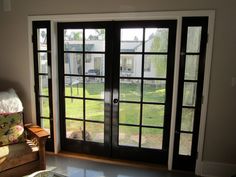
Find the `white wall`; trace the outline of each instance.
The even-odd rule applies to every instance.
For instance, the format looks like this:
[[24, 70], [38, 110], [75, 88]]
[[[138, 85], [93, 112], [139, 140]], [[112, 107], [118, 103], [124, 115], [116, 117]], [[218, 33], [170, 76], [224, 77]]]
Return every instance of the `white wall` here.
[[225, 1], [221, 0], [147, 0], [144, 1], [140, 0], [102, 0], [98, 1], [94, 0], [38, 0], [12, 0], [12, 12], [3, 12], [1, 0], [0, 7], [0, 80], [9, 81], [18, 88], [21, 99], [22, 98], [25, 109], [25, 114], [27, 121], [31, 121], [30, 112], [31, 108], [30, 99], [30, 80], [28, 48], [27, 27], [27, 15], [58, 14], [94, 13], [115, 12], [147, 11], [184, 10], [203, 10], [216, 9], [216, 21], [211, 76], [209, 101], [203, 159], [207, 162], [215, 162], [225, 164], [236, 164], [236, 87], [231, 87], [231, 76], [236, 77], [236, 60], [235, 56], [236, 46], [236, 0], [229, 0]]

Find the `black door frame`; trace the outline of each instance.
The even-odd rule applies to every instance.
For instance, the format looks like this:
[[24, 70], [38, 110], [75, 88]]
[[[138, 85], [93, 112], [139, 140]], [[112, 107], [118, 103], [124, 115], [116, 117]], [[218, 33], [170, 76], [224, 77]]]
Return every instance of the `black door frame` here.
[[[179, 75], [178, 88], [177, 107], [176, 118], [175, 133], [174, 146], [173, 165], [173, 169], [178, 169], [191, 171], [195, 171], [196, 162], [198, 154], [197, 151], [199, 132], [199, 128], [201, 115], [202, 97], [203, 89], [204, 75], [206, 55], [206, 47], [208, 35], [208, 17], [183, 17], [182, 24], [181, 44], [180, 65]], [[184, 82], [189, 82], [184, 79], [185, 71], [185, 67], [186, 55], [198, 55], [199, 57], [198, 79], [195, 81], [190, 81], [197, 83], [196, 99], [195, 106], [190, 108], [195, 109], [194, 116], [193, 131], [189, 132], [181, 131], [181, 122], [183, 99]], [[186, 53], [187, 43], [187, 37], [188, 27], [195, 27], [193, 26], [202, 27], [200, 47], [200, 51], [197, 53]], [[179, 155], [180, 133], [192, 133], [192, 139], [191, 154], [190, 156], [186, 155]]]
[[[62, 149], [65, 150], [101, 155], [110, 156], [121, 158], [126, 158], [138, 160], [143, 160], [158, 163], [167, 163], [169, 143], [170, 122], [172, 97], [173, 80], [174, 60], [176, 37], [176, 28], [177, 20], [158, 20], [156, 21], [135, 21], [105, 22], [86, 22], [58, 23], [58, 51], [59, 59], [58, 66], [59, 70], [60, 100], [60, 116], [61, 122], [60, 126], [61, 130], [61, 137]], [[119, 79], [119, 48], [120, 36], [119, 29], [122, 27], [129, 27], [133, 28], [138, 27], [169, 28], [168, 47], [168, 60], [167, 73], [168, 77], [167, 82], [166, 100], [165, 107], [164, 136], [169, 138], [163, 138], [163, 150], [158, 150], [139, 148], [140, 149], [135, 148], [125, 147], [125, 151], [121, 150], [123, 148], [117, 145], [118, 140], [117, 138], [118, 128], [117, 130], [118, 122], [118, 104], [113, 102], [114, 99], [119, 99], [118, 95], [119, 85], [117, 81], [117, 76]], [[105, 140], [104, 145], [96, 143], [80, 141], [76, 141], [64, 138], [65, 136], [65, 125], [64, 121], [65, 113], [65, 107], [63, 98], [65, 94], [64, 91], [64, 64], [63, 55], [64, 47], [63, 45], [64, 39], [62, 35], [65, 28], [71, 29], [82, 28], [106, 28], [106, 39], [105, 80], [105, 93], [104, 97], [105, 105], [105, 134]], [[137, 153], [143, 153], [143, 156], [137, 158]]]
[[[41, 126], [41, 119], [45, 119], [49, 120], [50, 128], [50, 136], [47, 140], [46, 145], [46, 150], [50, 151], [54, 151], [54, 136], [53, 121], [53, 117], [52, 88], [52, 78], [48, 75], [51, 75], [51, 70], [48, 70], [48, 73], [40, 73], [38, 67], [39, 69], [39, 59], [38, 55], [40, 52], [47, 53], [47, 62], [48, 68], [52, 69], [51, 68], [52, 64], [51, 57], [51, 26], [50, 21], [33, 21], [32, 23], [33, 31], [32, 36], [33, 48], [34, 68], [34, 84], [35, 94], [36, 114], [36, 118], [37, 124]], [[38, 49], [38, 37], [37, 30], [41, 28], [45, 28], [47, 31], [47, 50], [42, 50]], [[40, 88], [39, 80], [39, 76], [48, 76], [48, 89], [48, 96], [40, 95], [40, 91], [39, 86]], [[40, 97], [48, 98], [49, 104], [49, 117], [42, 117], [40, 113], [41, 112], [40, 103]]]
[[[120, 43], [116, 43], [115, 49], [115, 71], [113, 75], [114, 80], [113, 85], [113, 108], [112, 127], [113, 131], [112, 138], [112, 153], [113, 157], [120, 158], [124, 158], [134, 160], [138, 160], [150, 162], [163, 164], [167, 164], [168, 158], [169, 143], [170, 129], [171, 113], [172, 103], [173, 83], [174, 69], [175, 47], [176, 39], [176, 28], [177, 20], [158, 20], [154, 21], [127, 21], [116, 23], [116, 41], [120, 41], [120, 29], [123, 28], [169, 28], [168, 44], [167, 65], [166, 91], [166, 96], [164, 121], [163, 144], [163, 150], [154, 149], [142, 148], [140, 143], [142, 122], [140, 120], [139, 128], [140, 128], [139, 137], [139, 148], [134, 147], [122, 146], [117, 145], [119, 137], [118, 131], [119, 121], [119, 104], [114, 102], [119, 99], [119, 91], [120, 69]], [[144, 64], [142, 64], [142, 73], [141, 82], [143, 82], [144, 76]], [[142, 54], [142, 63], [144, 63], [144, 44], [143, 45], [143, 50], [139, 53]], [[141, 102], [139, 103], [141, 107], [141, 111], [142, 113], [142, 104], [143, 103], [142, 93], [141, 94]], [[145, 33], [143, 36], [143, 44], [145, 41]], [[143, 93], [143, 87], [140, 88]], [[140, 112], [141, 120], [142, 115]], [[141, 154], [138, 157], [137, 154]]]
[[[96, 155], [109, 156], [111, 155], [111, 147], [110, 143], [111, 139], [110, 138], [111, 131], [110, 124], [111, 126], [111, 121], [109, 117], [111, 117], [111, 111], [105, 111], [104, 118], [104, 143], [99, 143], [83, 141], [77, 141], [70, 139], [64, 138], [66, 137], [65, 116], [65, 106], [64, 75], [64, 36], [60, 34], [64, 34], [63, 29], [78, 29], [101, 28], [106, 30], [105, 39], [109, 39], [112, 35], [111, 31], [108, 27], [110, 23], [104, 22], [72, 22], [70, 23], [58, 23], [58, 58], [59, 80], [59, 86], [60, 108], [60, 132], [61, 146], [62, 150], [70, 151], [72, 152], [87, 153]], [[113, 45], [112, 40], [105, 40], [105, 75], [104, 108], [106, 110], [111, 110], [111, 84], [112, 82], [109, 76], [112, 71], [112, 61], [108, 59], [111, 58], [112, 50], [111, 52], [109, 46]], [[83, 73], [81, 76], [85, 79], [85, 69], [83, 69]], [[85, 42], [85, 38], [83, 33], [83, 45]], [[86, 52], [83, 49], [83, 59]], [[85, 68], [85, 61], [83, 61], [83, 68]], [[83, 105], [83, 110], [85, 110], [85, 102]], [[85, 139], [85, 134], [83, 131], [83, 139]], [[85, 82], [83, 82], [83, 88], [85, 88]], [[85, 114], [83, 120], [85, 122]], [[87, 74], [86, 77], [90, 77]], [[98, 51], [94, 53], [99, 53]], [[85, 97], [82, 99], [85, 100]], [[84, 128], [85, 130], [85, 123]]]

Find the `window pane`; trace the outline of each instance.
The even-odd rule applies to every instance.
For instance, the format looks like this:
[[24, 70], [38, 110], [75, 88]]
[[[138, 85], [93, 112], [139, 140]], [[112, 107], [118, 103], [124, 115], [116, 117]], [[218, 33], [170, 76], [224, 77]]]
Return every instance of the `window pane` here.
[[200, 52], [200, 48], [201, 36], [202, 27], [188, 27], [187, 40], [187, 48], [186, 52]]
[[105, 29], [85, 29], [85, 51], [105, 51]]
[[121, 52], [142, 52], [142, 48], [143, 34], [143, 29], [141, 28], [132, 28], [128, 29], [129, 28], [125, 29], [121, 29], [121, 46], [120, 48]]
[[39, 75], [39, 94], [41, 95], [48, 96], [49, 95], [48, 90], [48, 76], [44, 75]]
[[104, 143], [104, 124], [102, 123], [96, 123], [86, 122], [86, 141], [98, 142], [99, 143]]
[[40, 28], [38, 29], [37, 30], [37, 43], [38, 41], [37, 49], [40, 50], [47, 50], [47, 29], [45, 28]]
[[169, 29], [167, 28], [145, 28], [145, 52], [167, 52], [168, 50], [168, 37]]
[[119, 89], [120, 95], [120, 100], [133, 101], [140, 101], [141, 91], [141, 80], [133, 79], [120, 79], [120, 91]]
[[69, 76], [65, 76], [65, 96], [78, 97], [83, 97], [83, 78], [81, 77]]
[[39, 54], [38, 52], [38, 60], [39, 58], [38, 67], [38, 72], [41, 73], [46, 73], [47, 75], [48, 71], [48, 67], [47, 58], [47, 53], [40, 52]]
[[184, 85], [183, 100], [183, 106], [195, 106], [196, 98], [197, 83], [187, 82], [185, 82]]
[[64, 32], [64, 50], [67, 51], [83, 51], [83, 30], [81, 29], [65, 29]]
[[83, 119], [83, 100], [79, 99], [65, 98], [65, 108], [66, 108], [65, 112], [65, 116], [69, 118], [78, 118]]
[[185, 80], [197, 80], [198, 76], [198, 68], [199, 56], [197, 55], [186, 55], [185, 70]]
[[103, 54], [85, 54], [85, 75], [100, 76], [104, 76], [105, 72], [105, 55]]
[[64, 55], [64, 73], [67, 74], [73, 74], [82, 75], [83, 73], [83, 56], [82, 54], [66, 53]]
[[104, 121], [104, 102], [102, 101], [96, 101], [86, 100], [86, 119], [89, 120]]
[[136, 125], [140, 123], [140, 104], [128, 103], [120, 103], [119, 106], [119, 123], [133, 124], [137, 124]]
[[81, 121], [70, 120], [66, 119], [66, 138], [68, 138], [78, 140], [83, 140], [83, 122]]
[[179, 150], [179, 154], [182, 155], [191, 155], [192, 138], [192, 134], [182, 133], [180, 133], [180, 139]]
[[40, 97], [40, 116], [43, 117], [50, 117], [49, 114], [49, 99], [44, 97]]
[[159, 126], [164, 126], [164, 108], [166, 108], [162, 105], [155, 105], [147, 104], [143, 104], [143, 110], [142, 125]]
[[158, 149], [162, 149], [163, 133], [163, 129], [153, 128], [142, 128], [142, 132], [141, 145], [142, 148], [149, 148]]
[[88, 98], [96, 98], [103, 99], [104, 97], [104, 78], [92, 77], [86, 77], [85, 80], [86, 81], [85, 84], [85, 97]]
[[143, 101], [148, 102], [154, 102], [161, 103], [165, 103], [165, 97], [166, 91], [165, 84], [166, 86], [166, 81], [158, 80], [144, 80], [143, 91]]
[[40, 121], [41, 125], [40, 126], [46, 131], [50, 134], [50, 119], [42, 119], [41, 117]]
[[142, 55], [123, 54], [121, 55], [120, 56], [120, 76], [123, 77], [141, 77], [142, 61]]
[[182, 113], [181, 126], [181, 130], [184, 131], [193, 131], [194, 115], [194, 109], [186, 108], [182, 108]]
[[133, 146], [138, 147], [139, 143], [139, 129], [138, 127], [126, 126], [119, 126], [119, 145], [128, 146]]
[[144, 77], [149, 77], [162, 78], [166, 78], [167, 66], [167, 55], [145, 55], [144, 64]]

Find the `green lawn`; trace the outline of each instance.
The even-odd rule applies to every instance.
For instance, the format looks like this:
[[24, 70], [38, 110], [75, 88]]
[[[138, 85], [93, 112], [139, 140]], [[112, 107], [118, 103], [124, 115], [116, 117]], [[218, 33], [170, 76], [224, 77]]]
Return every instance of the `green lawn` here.
[[[162, 127], [164, 123], [164, 105], [147, 104], [143, 104], [142, 117], [142, 125], [158, 126]], [[137, 125], [140, 123], [140, 104], [128, 103], [119, 103], [119, 122], [122, 123]], [[158, 102], [165, 103], [165, 87], [144, 82], [144, 91], [143, 100], [149, 102]], [[162, 144], [162, 139], [163, 129], [155, 129], [143, 128], [142, 145], [144, 147], [161, 148]], [[104, 101], [94, 101], [86, 100], [85, 103], [86, 110], [85, 119], [90, 120], [104, 121]], [[140, 83], [122, 83], [120, 89], [120, 100], [127, 101], [140, 101]], [[78, 119], [83, 119], [83, 99], [77, 99], [65, 98], [65, 113], [66, 117]], [[138, 146], [138, 140], [139, 128], [123, 126], [120, 126], [120, 135], [119, 137], [121, 145], [129, 144], [133, 146]], [[86, 83], [85, 97], [90, 98], [104, 98], [104, 83]], [[103, 142], [104, 132], [104, 127], [102, 123], [90, 123], [86, 122], [86, 130], [91, 134], [92, 141]], [[190, 109], [183, 109], [183, 122], [181, 126], [183, 130], [192, 130], [192, 119], [193, 111]], [[76, 131], [81, 131], [83, 128], [83, 121], [66, 120], [66, 127], [69, 138], [71, 132]], [[67, 86], [65, 89], [65, 96], [83, 97], [83, 90], [82, 85], [74, 85], [72, 88]], [[42, 106], [43, 114], [41, 115], [48, 116], [48, 101], [45, 100]], [[42, 125], [46, 128], [49, 128], [49, 121], [44, 120]], [[42, 92], [47, 93], [47, 89]]]

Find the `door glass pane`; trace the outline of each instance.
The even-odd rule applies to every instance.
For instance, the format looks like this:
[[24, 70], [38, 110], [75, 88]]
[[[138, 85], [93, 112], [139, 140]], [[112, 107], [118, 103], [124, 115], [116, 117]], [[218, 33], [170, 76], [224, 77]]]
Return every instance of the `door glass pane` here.
[[85, 29], [85, 51], [98, 51], [102, 52], [105, 51], [105, 29]]
[[85, 54], [85, 75], [96, 76], [104, 76], [105, 72], [105, 55], [103, 54]]
[[48, 72], [48, 68], [47, 57], [47, 53], [41, 52], [39, 53], [38, 54], [38, 60], [39, 58], [38, 67], [38, 71], [39, 73], [43, 73], [47, 74]]
[[163, 127], [164, 125], [164, 106], [162, 105], [143, 104], [143, 110], [142, 125], [159, 126]]
[[125, 54], [121, 54], [123, 55], [120, 55], [120, 77], [141, 77], [142, 63], [142, 55]]
[[163, 129], [153, 128], [142, 128], [142, 132], [141, 145], [142, 148], [149, 148], [158, 149], [162, 149], [163, 133]]
[[86, 134], [85, 139], [86, 137], [86, 141], [98, 142], [99, 143], [104, 143], [104, 124], [102, 123], [98, 123], [86, 122], [86, 132], [85, 132]]
[[82, 54], [66, 53], [64, 55], [64, 73], [67, 74], [71, 74], [82, 75], [83, 73], [83, 56]]
[[65, 76], [65, 96], [78, 97], [83, 97], [83, 78], [81, 77], [69, 76]]
[[43, 117], [50, 117], [49, 114], [49, 99], [46, 97], [40, 97], [40, 116]]
[[121, 44], [120, 48], [121, 52], [142, 52], [142, 48], [143, 34], [143, 29], [141, 28], [127, 28], [125, 29], [121, 29]]
[[196, 53], [200, 52], [201, 35], [202, 28], [203, 27], [188, 27], [187, 40], [187, 47], [186, 52], [192, 52], [192, 53], [196, 52]]
[[83, 51], [83, 30], [81, 29], [64, 29], [64, 50], [67, 51]]
[[47, 50], [47, 29], [45, 28], [40, 28], [38, 29], [37, 30], [37, 43], [38, 41], [37, 48], [39, 50]]
[[162, 78], [166, 78], [167, 66], [167, 55], [145, 55], [144, 62], [144, 77]]
[[136, 125], [140, 123], [140, 104], [126, 103], [120, 103], [119, 106], [119, 123], [133, 124], [137, 124]]
[[79, 99], [65, 98], [65, 116], [69, 118], [78, 118], [83, 119], [83, 100]]
[[185, 70], [185, 75], [184, 79], [187, 80], [197, 80], [198, 78], [198, 70], [199, 56], [197, 55], [186, 55]]
[[179, 150], [179, 154], [182, 155], [191, 155], [192, 138], [192, 134], [182, 133], [180, 133], [180, 139]]
[[167, 28], [145, 28], [145, 52], [167, 52], [168, 50], [168, 39], [169, 29]]
[[49, 95], [48, 90], [48, 76], [46, 75], [39, 75], [39, 94], [41, 95], [48, 96]]
[[166, 81], [158, 80], [144, 80], [143, 91], [143, 101], [148, 102], [152, 102], [163, 103], [165, 102], [166, 88]]
[[131, 146], [138, 147], [139, 143], [139, 127], [127, 126], [119, 126], [119, 145], [127, 146]]
[[41, 119], [40, 125], [42, 128], [50, 134], [50, 119], [42, 119], [41, 117], [40, 121]]
[[184, 85], [183, 100], [183, 106], [195, 106], [196, 98], [197, 83], [187, 82], [185, 82]]
[[103, 99], [104, 97], [104, 78], [92, 77], [86, 77], [85, 80], [85, 97], [88, 98], [96, 98]]
[[83, 140], [83, 122], [81, 121], [74, 120], [70, 120], [66, 119], [66, 137], [72, 139], [79, 140]]
[[119, 89], [120, 96], [120, 100], [129, 101], [140, 101], [141, 91], [141, 80], [133, 79], [120, 79], [120, 91]]
[[188, 108], [182, 108], [182, 113], [181, 126], [181, 130], [184, 131], [193, 131], [194, 115], [194, 109]]
[[104, 121], [104, 102], [102, 101], [96, 101], [86, 100], [86, 119], [89, 120]]

